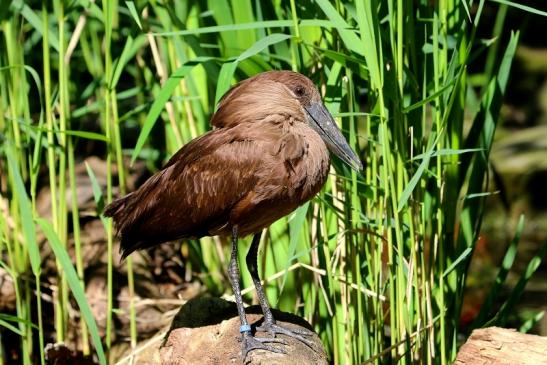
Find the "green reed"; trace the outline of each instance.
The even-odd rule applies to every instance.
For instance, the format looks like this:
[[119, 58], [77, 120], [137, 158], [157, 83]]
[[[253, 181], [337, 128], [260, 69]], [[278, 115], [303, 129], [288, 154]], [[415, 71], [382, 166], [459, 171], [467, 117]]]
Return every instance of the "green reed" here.
[[[86, 283], [75, 171], [76, 164], [87, 156], [76, 150], [77, 143], [103, 143], [107, 185], [101, 190], [90, 167], [98, 217], [104, 204], [112, 201], [115, 186], [122, 195], [127, 192], [128, 161], [142, 158], [153, 171], [186, 142], [210, 129], [208, 121], [220, 96], [236, 81], [270, 69], [292, 69], [310, 76], [323, 92], [325, 102], [366, 167], [359, 175], [336, 160], [325, 188], [318, 197], [270, 227], [263, 236], [260, 261], [262, 276], [269, 279], [264, 289], [272, 304], [283, 310], [297, 313], [312, 323], [334, 364], [381, 363], [447, 364], [453, 360], [458, 348], [458, 326], [469, 264], [481, 226], [487, 180], [488, 158], [519, 33], [514, 33], [508, 43], [491, 42], [487, 48], [475, 35], [485, 3], [449, 0], [408, 2], [403, 0], [271, 2], [230, 0], [163, 2], [42, 1], [40, 5], [15, 1], [1, 20], [0, 73], [0, 265], [14, 280], [17, 310], [11, 315], [0, 314], [0, 341], [12, 332], [20, 336], [20, 357], [26, 365], [44, 358], [43, 278], [37, 237], [43, 236], [56, 255], [58, 277], [52, 290], [55, 332], [53, 341], [67, 340], [70, 295], [76, 300], [80, 314], [81, 352], [95, 353], [100, 363], [105, 363], [116, 332], [113, 284], [115, 239], [111, 220], [103, 220], [107, 250], [105, 336], [101, 339], [84, 292]], [[226, 247], [218, 237], [183, 243], [188, 256], [187, 273], [197, 273], [202, 283], [215, 295], [227, 294]], [[482, 312], [474, 326], [503, 322], [541, 258], [541, 251], [500, 313]], [[129, 287], [130, 351], [136, 351], [142, 338], [137, 332], [136, 301], [131, 257], [125, 262]], [[50, 212], [42, 218], [36, 210], [37, 188], [48, 185], [51, 198]], [[487, 65], [481, 75], [469, 75], [469, 66], [480, 53], [487, 53]], [[501, 34], [509, 1], [500, 6], [492, 37]], [[518, 239], [511, 244], [499, 276], [504, 283]], [[83, 119], [96, 119], [98, 133], [81, 130]], [[136, 125], [141, 131], [137, 142], [128, 146], [128, 131]], [[482, 76], [479, 88], [470, 85], [470, 76]], [[253, 286], [248, 273], [244, 270], [243, 287]], [[478, 110], [467, 107], [469, 98], [478, 100]], [[0, 365], [8, 356], [0, 343]], [[69, 257], [69, 242], [74, 242], [74, 257]], [[490, 301], [496, 297], [500, 284], [495, 284]]]

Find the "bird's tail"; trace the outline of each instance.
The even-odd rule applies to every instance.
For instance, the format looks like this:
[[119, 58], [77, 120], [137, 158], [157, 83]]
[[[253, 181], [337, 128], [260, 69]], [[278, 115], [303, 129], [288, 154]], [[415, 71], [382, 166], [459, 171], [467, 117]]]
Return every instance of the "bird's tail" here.
[[112, 217], [114, 221], [117, 230], [117, 234], [121, 239], [120, 251], [122, 254], [122, 261], [132, 250], [128, 250], [127, 244], [123, 245], [126, 241], [125, 233], [125, 229], [126, 225], [130, 219], [130, 215], [132, 210], [128, 207], [131, 203], [133, 195], [133, 192], [121, 198], [117, 199], [113, 201], [104, 209], [103, 214], [106, 217]]
[[133, 193], [131, 193], [121, 198], [117, 199], [113, 201], [107, 206], [105, 208], [103, 212], [104, 216], [113, 218], [116, 224], [122, 223], [125, 208], [127, 204]]

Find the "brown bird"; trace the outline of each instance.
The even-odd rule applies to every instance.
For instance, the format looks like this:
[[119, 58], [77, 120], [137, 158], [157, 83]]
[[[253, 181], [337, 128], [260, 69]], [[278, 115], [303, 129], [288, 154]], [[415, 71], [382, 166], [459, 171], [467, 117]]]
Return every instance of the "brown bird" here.
[[[114, 219], [121, 239], [121, 250], [123, 258], [138, 249], [144, 249], [169, 241], [215, 235], [232, 236], [231, 257], [228, 270], [240, 318], [243, 347], [242, 354], [244, 361], [248, 352], [254, 349], [263, 349], [275, 352], [285, 352], [267, 343], [284, 341], [275, 338], [275, 334], [285, 334], [310, 345], [311, 341], [304, 337], [310, 333], [292, 331], [277, 325], [261, 285], [256, 264], [261, 230], [288, 214], [317, 194], [326, 181], [330, 165], [329, 150], [354, 169], [362, 169], [361, 162], [351, 149], [322, 102], [318, 90], [310, 79], [298, 73], [287, 71], [272, 71], [263, 73], [238, 83], [224, 95], [211, 121], [214, 129], [183, 146], [168, 162], [165, 167], [150, 178], [137, 190], [113, 202], [105, 208], [104, 215]], [[272, 337], [254, 337], [247, 321], [240, 291], [237, 248], [238, 237], [254, 234], [246, 260], [264, 316], [264, 323], [255, 330], [269, 332]]]

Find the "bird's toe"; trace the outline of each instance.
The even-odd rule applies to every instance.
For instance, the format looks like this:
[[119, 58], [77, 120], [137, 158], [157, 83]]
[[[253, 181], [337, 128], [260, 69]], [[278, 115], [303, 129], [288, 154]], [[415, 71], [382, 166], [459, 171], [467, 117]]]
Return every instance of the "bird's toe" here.
[[260, 326], [256, 327], [256, 331], [261, 332], [268, 332], [272, 338], [275, 338], [277, 334], [282, 334], [295, 339], [303, 343], [312, 349], [314, 349], [314, 343], [310, 340], [303, 336], [312, 336], [313, 332], [309, 330], [301, 328], [289, 329], [274, 323], [272, 324], [265, 323]]
[[248, 361], [247, 356], [250, 351], [257, 350], [263, 350], [282, 354], [286, 354], [286, 351], [281, 348], [272, 346], [271, 347], [270, 343], [278, 343], [283, 345], [287, 345], [287, 342], [282, 339], [278, 338], [262, 337], [256, 337], [251, 335], [247, 335], [243, 337], [242, 353], [242, 357], [245, 363]]

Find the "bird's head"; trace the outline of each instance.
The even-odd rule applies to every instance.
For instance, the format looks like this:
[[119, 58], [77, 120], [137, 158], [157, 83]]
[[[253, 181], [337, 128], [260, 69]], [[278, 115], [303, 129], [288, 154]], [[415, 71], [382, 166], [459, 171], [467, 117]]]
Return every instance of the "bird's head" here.
[[355, 170], [362, 170], [362, 163], [351, 148], [337, 126], [332, 116], [323, 104], [320, 93], [311, 80], [302, 74], [291, 71], [268, 71], [245, 80], [232, 87], [222, 98], [219, 104], [218, 109], [211, 121], [212, 125], [219, 128], [232, 126], [241, 122], [262, 119], [274, 114], [287, 114], [300, 115], [302, 118], [296, 118], [308, 124], [322, 139], [330, 151]]

